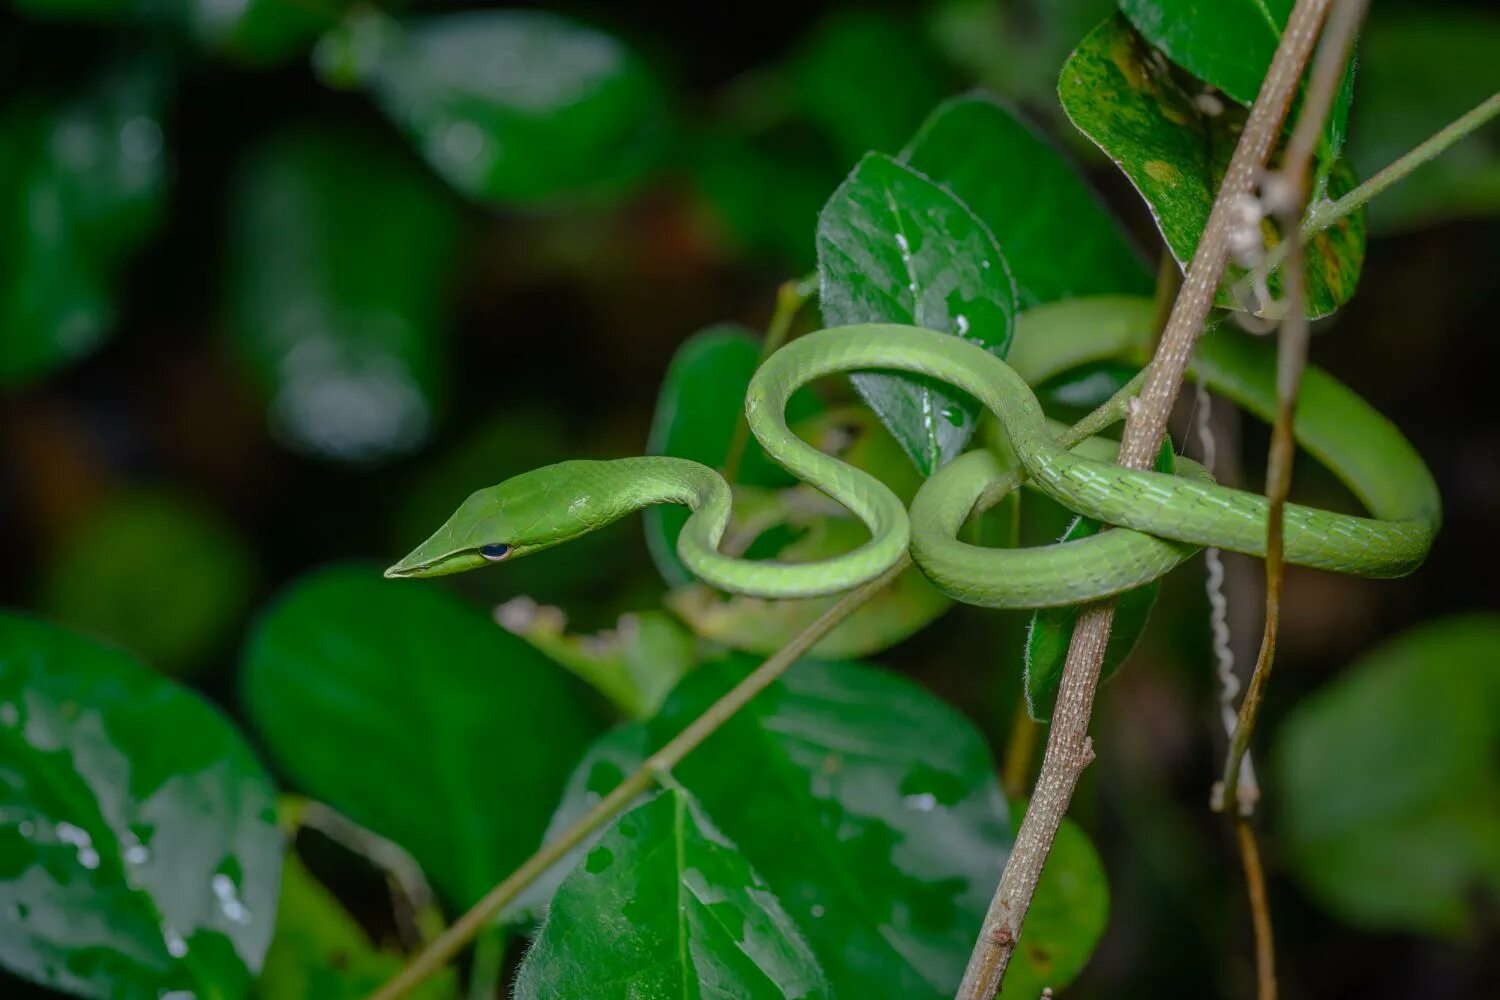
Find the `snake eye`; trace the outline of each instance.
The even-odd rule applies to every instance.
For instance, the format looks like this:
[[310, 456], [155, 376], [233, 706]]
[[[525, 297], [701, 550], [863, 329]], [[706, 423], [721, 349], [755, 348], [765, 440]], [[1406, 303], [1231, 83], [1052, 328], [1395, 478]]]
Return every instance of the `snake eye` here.
[[478, 552], [486, 560], [496, 562], [506, 559], [511, 554], [511, 546], [504, 543], [494, 543], [480, 546]]

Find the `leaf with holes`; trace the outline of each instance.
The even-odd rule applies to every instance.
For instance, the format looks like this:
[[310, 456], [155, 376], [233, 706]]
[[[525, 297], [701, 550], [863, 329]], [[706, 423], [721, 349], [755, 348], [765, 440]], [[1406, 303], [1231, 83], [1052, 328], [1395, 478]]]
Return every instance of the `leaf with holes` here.
[[161, 996], [182, 990], [200, 997], [242, 997], [271, 940], [283, 847], [270, 779], [238, 733], [215, 707], [142, 666], [126, 653], [40, 620], [0, 614], [0, 965], [49, 987], [88, 997]]
[[518, 972], [515, 990], [517, 1000], [550, 1000], [561, 997], [609, 998], [730, 996], [752, 1000], [826, 999], [833, 995], [808, 945], [790, 917], [744, 856], [713, 827], [686, 790], [671, 788], [620, 817], [589, 850], [558, 888], [546, 921]]
[[[915, 325], [961, 337], [1003, 358], [1012, 341], [1017, 291], [1004, 255], [986, 225], [952, 193], [910, 167], [882, 154], [867, 155], [828, 201], [819, 217], [817, 240], [822, 311], [826, 326], [881, 322]], [[861, 373], [851, 377], [856, 388], [884, 422], [923, 475], [930, 475], [961, 452], [974, 431], [979, 409], [976, 401], [959, 391], [916, 376]]]
[[[1122, 169], [1146, 201], [1174, 258], [1184, 268], [1196, 249], [1244, 121], [1244, 111], [1236, 106], [1207, 111], [1193, 99], [1182, 76], [1164, 62], [1122, 17], [1114, 17], [1086, 37], [1065, 66], [1058, 86], [1063, 107], [1075, 126], [1097, 144]], [[1331, 313], [1354, 295], [1363, 260], [1366, 236], [1363, 212], [1356, 212], [1315, 236], [1307, 245], [1306, 313], [1313, 318]], [[1255, 300], [1246, 293], [1237, 295], [1234, 288], [1247, 276], [1243, 268], [1230, 264], [1218, 297], [1218, 305], [1234, 308]], [[1337, 197], [1355, 186], [1353, 174], [1342, 160], [1332, 164], [1328, 196]], [[1267, 219], [1260, 226], [1267, 250], [1280, 240], [1275, 224]], [[1282, 276], [1273, 273], [1269, 285], [1273, 296], [1280, 293]]]

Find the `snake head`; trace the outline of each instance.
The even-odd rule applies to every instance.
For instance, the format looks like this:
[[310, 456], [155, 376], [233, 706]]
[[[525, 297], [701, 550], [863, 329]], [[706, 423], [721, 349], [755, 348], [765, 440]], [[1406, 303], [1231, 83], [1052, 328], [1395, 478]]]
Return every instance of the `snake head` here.
[[429, 577], [468, 571], [496, 562], [517, 558], [570, 540], [598, 526], [596, 494], [598, 462], [570, 461], [527, 472], [471, 494], [436, 532], [383, 574], [388, 578]]

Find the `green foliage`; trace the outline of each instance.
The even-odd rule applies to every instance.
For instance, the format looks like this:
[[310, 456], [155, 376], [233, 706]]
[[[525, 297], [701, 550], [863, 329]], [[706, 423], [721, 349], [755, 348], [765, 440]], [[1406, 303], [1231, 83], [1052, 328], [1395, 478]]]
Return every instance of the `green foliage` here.
[[260, 765], [228, 720], [197, 697], [148, 671], [125, 653], [36, 619], [0, 614], [0, 889], [0, 964], [36, 982], [86, 997], [157, 996], [180, 990], [210, 997], [242, 997], [270, 942], [282, 844], [276, 824], [274, 790]]
[[399, 587], [383, 582], [373, 570], [339, 567], [302, 579], [276, 602], [250, 637], [244, 656], [243, 695], [252, 722], [270, 753], [299, 788], [411, 852], [446, 899], [460, 906], [470, 904], [534, 850], [546, 822], [551, 797], [592, 733], [588, 715], [560, 670], [530, 646], [444, 594], [415, 585]]
[[372, 462], [415, 449], [428, 437], [443, 403], [448, 355], [441, 320], [448, 275], [454, 259], [457, 221], [443, 193], [397, 152], [360, 133], [338, 131], [333, 143], [326, 127], [306, 126], [276, 135], [256, 150], [238, 180], [231, 220], [228, 299], [233, 347], [267, 401], [272, 429], [292, 447], [335, 460]]
[[[1215, 194], [1229, 162], [1245, 114], [1239, 108], [1204, 105], [1191, 82], [1172, 70], [1120, 16], [1105, 21], [1082, 42], [1064, 68], [1058, 89], [1064, 108], [1074, 124], [1116, 162], [1147, 201], [1165, 241], [1181, 267], [1186, 268], [1206, 224]], [[1311, 318], [1329, 314], [1353, 296], [1363, 262], [1365, 229], [1362, 212], [1356, 212], [1315, 236], [1307, 246], [1306, 311]], [[1323, 153], [1316, 169], [1329, 172], [1328, 196], [1334, 199], [1354, 186], [1353, 175], [1341, 161], [1333, 162]], [[1217, 304], [1227, 307], [1245, 307], [1230, 289], [1245, 271], [1231, 264]], [[1268, 247], [1280, 241], [1273, 222], [1263, 222]], [[1269, 283], [1273, 295], [1280, 292], [1280, 275], [1273, 274]]]
[[201, 657], [224, 637], [248, 605], [255, 572], [253, 560], [242, 539], [210, 510], [172, 493], [142, 491], [110, 498], [72, 532], [50, 565], [39, 600], [42, 609], [60, 621], [115, 640], [139, 654], [145, 660], [178, 674], [201, 668]]
[[396, 21], [372, 9], [358, 8], [318, 44], [317, 63], [325, 79], [334, 86], [367, 88], [381, 108], [404, 132], [436, 172], [466, 196], [499, 204], [522, 205], [619, 187], [639, 177], [660, 156], [668, 125], [661, 87], [640, 58], [616, 38], [546, 11], [515, 10], [466, 12]]
[[570, 996], [604, 998], [723, 995], [750, 998], [826, 998], [832, 995], [805, 940], [764, 882], [742, 855], [707, 821], [689, 793], [674, 787], [619, 818], [560, 886], [546, 922], [519, 971], [515, 992], [517, 1000], [543, 1000]]
[[1285, 724], [1277, 745], [1274, 788], [1278, 796], [1278, 821], [1297, 876], [1320, 901], [1348, 921], [1372, 927], [1458, 937], [1473, 929], [1477, 902], [1500, 898], [1500, 779], [1494, 763], [1500, 753], [1500, 615], [1444, 618], [1394, 638], [1350, 667], [1344, 676], [1300, 704]]
[[973, 94], [949, 100], [935, 109], [902, 153], [902, 160], [958, 196], [990, 230], [1007, 257], [1022, 309], [1079, 295], [1144, 294], [1150, 291], [1149, 275], [1118, 224], [1063, 156], [1035, 129], [990, 96]]
[[153, 0], [16, 0], [14, 8], [32, 16], [106, 23], [117, 22], [148, 28], [166, 26], [207, 49], [255, 64], [282, 61], [304, 49], [319, 31], [331, 24], [346, 0], [242, 0], [232, 5], [217, 4], [212, 0], [181, 0], [167, 5]]
[[[869, 322], [905, 323], [959, 336], [1004, 357], [1010, 345], [1017, 306], [1015, 285], [1001, 249], [982, 221], [951, 192], [892, 157], [870, 153], [831, 197], [820, 216], [817, 234], [821, 308], [826, 326]], [[914, 376], [855, 374], [850, 380], [924, 475], [929, 475], [961, 452], [976, 427], [979, 404], [954, 390]]]
[[0, 145], [7, 151], [0, 163], [0, 234], [5, 242], [0, 278], [0, 387], [33, 380], [92, 351], [111, 332], [116, 316], [114, 293], [124, 264], [157, 226], [167, 171], [161, 116], [168, 81], [162, 66], [150, 57], [122, 60], [78, 85], [72, 94], [23, 96], [0, 107]]

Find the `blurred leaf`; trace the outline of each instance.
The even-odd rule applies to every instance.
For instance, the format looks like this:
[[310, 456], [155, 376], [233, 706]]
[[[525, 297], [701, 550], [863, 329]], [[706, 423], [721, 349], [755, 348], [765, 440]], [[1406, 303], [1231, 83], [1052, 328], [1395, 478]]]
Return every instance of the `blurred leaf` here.
[[[760, 341], [756, 335], [740, 327], [721, 325], [702, 330], [685, 341], [674, 355], [660, 389], [646, 453], [690, 459], [715, 468], [723, 467], [742, 411], [749, 382], [760, 361]], [[649, 552], [668, 585], [680, 586], [695, 580], [676, 555], [676, 541], [690, 512], [678, 505], [658, 505], [643, 512]], [[736, 482], [764, 486], [786, 486], [796, 480], [769, 459], [754, 438], [748, 436]], [[796, 421], [819, 411], [820, 403], [809, 390], [794, 393], [786, 408], [788, 421]]]
[[698, 656], [694, 636], [663, 611], [649, 610], [620, 616], [615, 628], [591, 634], [567, 633], [562, 609], [541, 605], [523, 596], [503, 605], [496, 613], [501, 624], [598, 690], [628, 717], [641, 717], [654, 713], [670, 689], [696, 664]]
[[[1051, 718], [1062, 673], [1082, 605], [1038, 609], [1032, 613], [1024, 650], [1024, 691], [1030, 716], [1036, 722], [1048, 722]], [[1131, 653], [1142, 635], [1160, 592], [1160, 579], [1119, 595], [1116, 601], [1116, 612], [1101, 666], [1100, 682], [1109, 679]], [[1059, 541], [1068, 542], [1098, 534], [1102, 527], [1098, 521], [1075, 516]], [[1155, 465], [1156, 471], [1171, 474], [1176, 470], [1172, 440], [1164, 440]]]
[[[964, 717], [904, 678], [853, 663], [803, 661], [713, 735], [673, 772], [768, 883], [811, 942], [836, 992], [842, 995], [919, 997], [953, 994], [1009, 846], [1006, 809], [983, 738]], [[749, 671], [755, 661], [741, 657], [701, 668], [683, 681], [648, 725], [653, 747], [664, 743]]]
[[1002, 4], [992, 0], [938, 0], [929, 7], [928, 32], [939, 52], [987, 89], [1050, 111], [1055, 105], [1055, 88], [1059, 70], [1079, 40], [1115, 8], [1112, 0], [1008, 0]]
[[949, 91], [941, 64], [927, 47], [918, 26], [892, 14], [873, 10], [843, 10], [826, 17], [802, 43], [790, 66], [791, 86], [803, 113], [831, 136], [846, 163], [872, 151], [895, 153], [928, 113]]
[[819, 210], [839, 181], [841, 170], [837, 160], [813, 138], [789, 127], [751, 136], [726, 129], [711, 130], [696, 139], [691, 166], [696, 187], [732, 241], [753, 254], [767, 257], [794, 273], [805, 273], [815, 265], [813, 236]]
[[[1208, 4], [1197, 0], [1118, 0], [1119, 9], [1141, 35], [1194, 76], [1222, 91], [1246, 108], [1254, 102], [1278, 45], [1295, 0], [1216, 0]], [[1341, 150], [1347, 128], [1355, 72], [1351, 61], [1324, 128], [1324, 161], [1331, 161]]]
[[1049, 379], [1034, 387], [1038, 398], [1049, 412], [1058, 408], [1064, 408], [1077, 413], [1081, 417], [1106, 401], [1127, 384], [1139, 372], [1139, 367], [1111, 360], [1085, 363]]
[[[286, 1000], [297, 997], [324, 1000], [358, 1000], [373, 992], [401, 970], [405, 959], [399, 954], [379, 950], [368, 940], [360, 926], [332, 894], [290, 853], [283, 867], [275, 933], [260, 976], [253, 985], [250, 995], [261, 1000]], [[446, 968], [407, 994], [417, 1000], [442, 1000], [459, 996], [455, 971]]]
[[270, 942], [282, 851], [273, 787], [257, 760], [228, 720], [200, 698], [150, 672], [125, 653], [44, 622], [16, 615], [0, 615], [0, 964], [44, 985], [89, 997], [167, 996], [172, 990], [223, 998], [242, 997]]
[[1500, 614], [1444, 618], [1397, 636], [1357, 662], [1325, 689], [1299, 703], [1283, 726], [1276, 744], [1274, 789], [1279, 793], [1279, 827], [1296, 875], [1324, 905], [1350, 922], [1375, 929], [1413, 931], [1452, 938], [1472, 929], [1476, 904], [1500, 898], [1500, 777], [1494, 763], [1500, 756]]
[[[1086, 833], [1073, 820], [1063, 819], [1048, 856], [998, 1000], [1031, 1000], [1043, 996], [1044, 987], [1060, 990], [1072, 982], [1083, 969], [1105, 931], [1109, 915], [1109, 888], [1103, 865]], [[1012, 834], [1018, 834], [1025, 804], [1020, 802], [1012, 814]]]
[[6, 249], [0, 269], [0, 385], [31, 381], [94, 350], [110, 331], [116, 319], [115, 290], [124, 266], [157, 226], [167, 173], [160, 116], [167, 83], [162, 67], [145, 59], [115, 64], [64, 99], [9, 96], [0, 116], [0, 245]]
[[[1500, 51], [1500, 17], [1493, 10], [1428, 8], [1407, 11], [1375, 6], [1362, 33], [1359, 45], [1361, 71], [1348, 151], [1350, 159], [1364, 176], [1373, 174], [1494, 93], [1500, 84], [1495, 67], [1495, 54]], [[1371, 222], [1377, 229], [1387, 230], [1408, 227], [1444, 217], [1500, 213], [1500, 124], [1494, 123], [1466, 138], [1371, 203]]]
[[[1104, 22], [1081, 43], [1065, 67], [1058, 87], [1063, 106], [1073, 123], [1119, 165], [1146, 200], [1169, 247], [1181, 267], [1190, 259], [1209, 216], [1214, 196], [1231, 157], [1245, 113], [1235, 106], [1213, 115], [1202, 110], [1171, 71], [1121, 17]], [[1307, 246], [1307, 314], [1312, 317], [1328, 315], [1352, 296], [1361, 270], [1365, 239], [1364, 214], [1357, 212], [1312, 239]], [[1337, 197], [1355, 185], [1352, 173], [1341, 160], [1332, 170], [1329, 197]], [[1231, 263], [1217, 304], [1238, 307], [1230, 288], [1245, 272]], [[1279, 239], [1272, 221], [1261, 224], [1270, 247]], [[1280, 274], [1271, 275], [1272, 295], [1280, 293]]]
[[1151, 278], [1114, 218], [1057, 149], [1044, 136], [990, 96], [973, 94], [949, 100], [932, 113], [903, 152], [901, 159], [957, 196], [992, 232], [1010, 264], [1023, 309], [1064, 298], [1119, 293], [1150, 294]]
[[[905, 323], [954, 334], [1004, 357], [1012, 338], [1017, 292], [1004, 256], [984, 223], [950, 192], [890, 157], [873, 153], [863, 159], [822, 210], [817, 231], [821, 306], [826, 326], [871, 322]], [[922, 474], [929, 475], [961, 452], [974, 431], [979, 405], [961, 392], [915, 376], [858, 374], [851, 377], [856, 388], [892, 432]]]
[[276, 602], [250, 637], [244, 657], [243, 690], [249, 716], [273, 756], [299, 788], [411, 852], [450, 904], [470, 904], [534, 850], [558, 790], [591, 735], [591, 724], [561, 671], [531, 647], [438, 589], [382, 581], [374, 571], [344, 566], [303, 578]]
[[230, 230], [229, 307], [234, 346], [268, 400], [271, 427], [294, 448], [331, 459], [371, 462], [414, 449], [426, 439], [445, 391], [447, 351], [442, 327], [445, 292], [456, 251], [457, 221], [453, 206], [421, 170], [394, 151], [358, 133], [309, 126], [279, 134], [255, 150], [234, 192]]
[[255, 63], [277, 62], [308, 47], [316, 34], [333, 23], [348, 0], [238, 0], [228, 4], [214, 0], [175, 0], [167, 4], [157, 0], [14, 0], [16, 9], [28, 15], [106, 23], [124, 23], [156, 30], [165, 25], [192, 37], [200, 46]]
[[110, 498], [71, 531], [46, 572], [40, 604], [49, 615], [85, 630], [112, 638], [141, 655], [146, 661], [175, 672], [187, 672], [232, 628], [248, 604], [255, 569], [248, 547], [213, 512], [173, 493], [140, 491]]
[[508, 10], [449, 13], [397, 22], [367, 7], [355, 11], [320, 43], [315, 58], [324, 79], [335, 86], [366, 88], [439, 174], [468, 197], [504, 204], [532, 204], [566, 196], [618, 189], [637, 179], [661, 157], [669, 125], [663, 89], [638, 55], [613, 36], [544, 10]]
[[514, 995], [521, 1000], [545, 1000], [565, 996], [617, 998], [714, 995], [747, 998], [831, 997], [828, 986], [805, 940], [760, 876], [700, 812], [690, 794], [672, 788], [620, 817], [562, 882], [545, 923], [519, 970]]

